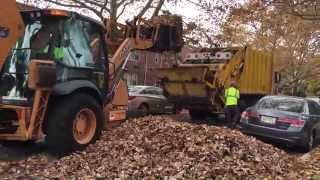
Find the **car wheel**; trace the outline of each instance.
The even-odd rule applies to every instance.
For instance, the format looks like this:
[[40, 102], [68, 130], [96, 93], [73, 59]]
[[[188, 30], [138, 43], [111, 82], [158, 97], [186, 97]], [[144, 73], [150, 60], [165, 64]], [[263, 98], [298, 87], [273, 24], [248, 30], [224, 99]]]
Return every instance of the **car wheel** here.
[[150, 114], [149, 107], [147, 104], [142, 104], [138, 107], [138, 111], [139, 115], [144, 116], [146, 116]]
[[315, 144], [315, 134], [313, 130], [312, 133], [309, 134], [308, 140], [306, 144], [303, 148], [304, 153], [305, 152], [308, 152], [312, 150]]

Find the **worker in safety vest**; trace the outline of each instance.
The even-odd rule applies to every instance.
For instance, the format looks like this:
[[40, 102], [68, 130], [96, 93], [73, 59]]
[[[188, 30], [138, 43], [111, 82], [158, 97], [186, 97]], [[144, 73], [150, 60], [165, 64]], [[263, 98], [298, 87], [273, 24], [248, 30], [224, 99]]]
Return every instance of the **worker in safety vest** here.
[[239, 118], [239, 116], [238, 101], [240, 97], [240, 93], [239, 89], [237, 89], [235, 80], [234, 82], [233, 80], [230, 85], [231, 86], [226, 89], [225, 90], [225, 117], [227, 121], [228, 125], [228, 127], [233, 128], [235, 128], [236, 125]]
[[62, 60], [64, 57], [64, 52], [63, 48], [60, 43], [61, 41], [60, 39], [56, 40], [52, 37], [52, 33], [48, 29], [44, 28], [37, 33], [35, 37], [32, 41], [31, 45], [33, 50], [33, 58], [40, 59], [49, 59], [53, 58], [55, 60]]

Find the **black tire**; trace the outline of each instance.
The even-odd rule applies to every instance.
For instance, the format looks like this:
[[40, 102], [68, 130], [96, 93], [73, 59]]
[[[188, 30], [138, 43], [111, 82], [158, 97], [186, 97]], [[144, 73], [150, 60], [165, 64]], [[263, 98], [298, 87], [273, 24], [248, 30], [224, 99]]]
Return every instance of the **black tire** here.
[[219, 114], [217, 113], [210, 113], [209, 117], [210, 115], [210, 118], [214, 118], [212, 119], [217, 120], [219, 119]]
[[245, 111], [248, 106], [246, 102], [244, 100], [240, 100], [238, 106], [239, 111], [240, 115], [243, 111]]
[[150, 114], [150, 110], [148, 105], [144, 103], [142, 104], [138, 107], [138, 114], [141, 116], [146, 116]]
[[205, 120], [207, 116], [207, 113], [202, 111], [194, 110], [189, 110], [189, 115], [190, 115], [192, 120]]
[[30, 147], [28, 146], [33, 146], [37, 143], [36, 142], [32, 140], [27, 140], [29, 141], [0, 141], [0, 146], [7, 147], [12, 147], [23, 146]]
[[181, 109], [173, 108], [172, 113], [172, 114], [176, 115], [180, 114], [182, 110]]
[[[93, 97], [86, 94], [74, 94], [66, 97], [58, 103], [56, 105], [50, 112], [49, 110], [48, 120], [46, 124], [46, 128], [47, 132], [46, 137], [46, 143], [50, 151], [55, 154], [62, 155], [76, 150], [80, 150], [90, 144], [95, 142], [100, 136], [103, 128], [104, 122], [104, 118], [103, 111], [101, 106]], [[77, 133], [75, 129], [78, 129], [76, 122], [82, 113], [83, 112], [90, 112], [91, 118], [93, 115], [95, 119], [89, 118], [87, 116], [85, 125], [83, 125], [86, 130], [89, 126], [95, 128], [88, 130], [90, 131], [84, 142], [76, 139]], [[94, 125], [90, 124], [88, 127], [87, 122], [93, 122]]]
[[309, 132], [308, 140], [304, 146], [303, 147], [303, 151], [306, 153], [310, 151], [314, 148], [315, 144], [315, 132], [313, 131], [312, 130], [310, 134]]
[[182, 110], [182, 109], [178, 107], [175, 105], [173, 105], [172, 112], [172, 114], [180, 114]]

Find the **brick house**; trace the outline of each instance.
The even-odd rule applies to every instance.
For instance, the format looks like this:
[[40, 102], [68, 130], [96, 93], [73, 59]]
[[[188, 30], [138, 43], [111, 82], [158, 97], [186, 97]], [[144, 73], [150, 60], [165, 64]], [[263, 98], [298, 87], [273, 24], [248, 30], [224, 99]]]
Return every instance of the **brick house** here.
[[143, 85], [158, 86], [157, 72], [156, 72], [158, 68], [165, 67], [169, 67], [171, 66], [175, 63], [173, 58], [171, 61], [169, 56], [165, 54], [141, 51], [136, 51], [131, 54], [131, 55], [128, 62], [126, 67], [126, 71], [124, 75], [124, 79], [126, 79], [128, 85]]
[[124, 75], [124, 79], [126, 79], [128, 85], [142, 85], [159, 86], [159, 84], [157, 76], [157, 69], [160, 68], [171, 67], [175, 64], [177, 64], [177, 60], [175, 59], [183, 59], [185, 58], [185, 54], [191, 52], [191, 49], [187, 48], [183, 48], [181, 52], [177, 56], [179, 57], [175, 57], [174, 55], [166, 53], [161, 53], [163, 54], [158, 53], [143, 51], [136, 51], [132, 53], [128, 62], [126, 68], [127, 69]]

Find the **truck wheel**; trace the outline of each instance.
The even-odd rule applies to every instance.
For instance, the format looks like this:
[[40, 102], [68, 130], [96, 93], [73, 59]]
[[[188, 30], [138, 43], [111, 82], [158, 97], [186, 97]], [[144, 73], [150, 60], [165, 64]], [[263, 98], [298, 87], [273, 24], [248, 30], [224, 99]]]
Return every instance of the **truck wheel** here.
[[172, 110], [172, 114], [175, 114], [176, 115], [181, 113], [182, 111], [183, 110], [179, 108], [175, 108], [175, 106]]
[[84, 94], [76, 94], [66, 98], [56, 105], [50, 113], [48, 117], [47, 130], [46, 142], [49, 148], [49, 150], [56, 154], [63, 154], [68, 153], [75, 150], [80, 150], [82, 149], [91, 143], [95, 142], [101, 134], [102, 129], [104, 120], [103, 115], [102, 108], [94, 98], [88, 95]]
[[193, 110], [189, 110], [189, 115], [190, 115], [192, 120], [205, 120], [206, 116], [207, 118], [207, 113], [202, 111]]
[[241, 113], [246, 110], [246, 109], [248, 106], [246, 102], [247, 101], [241, 100], [239, 102], [238, 108], [239, 106], [239, 113]]

